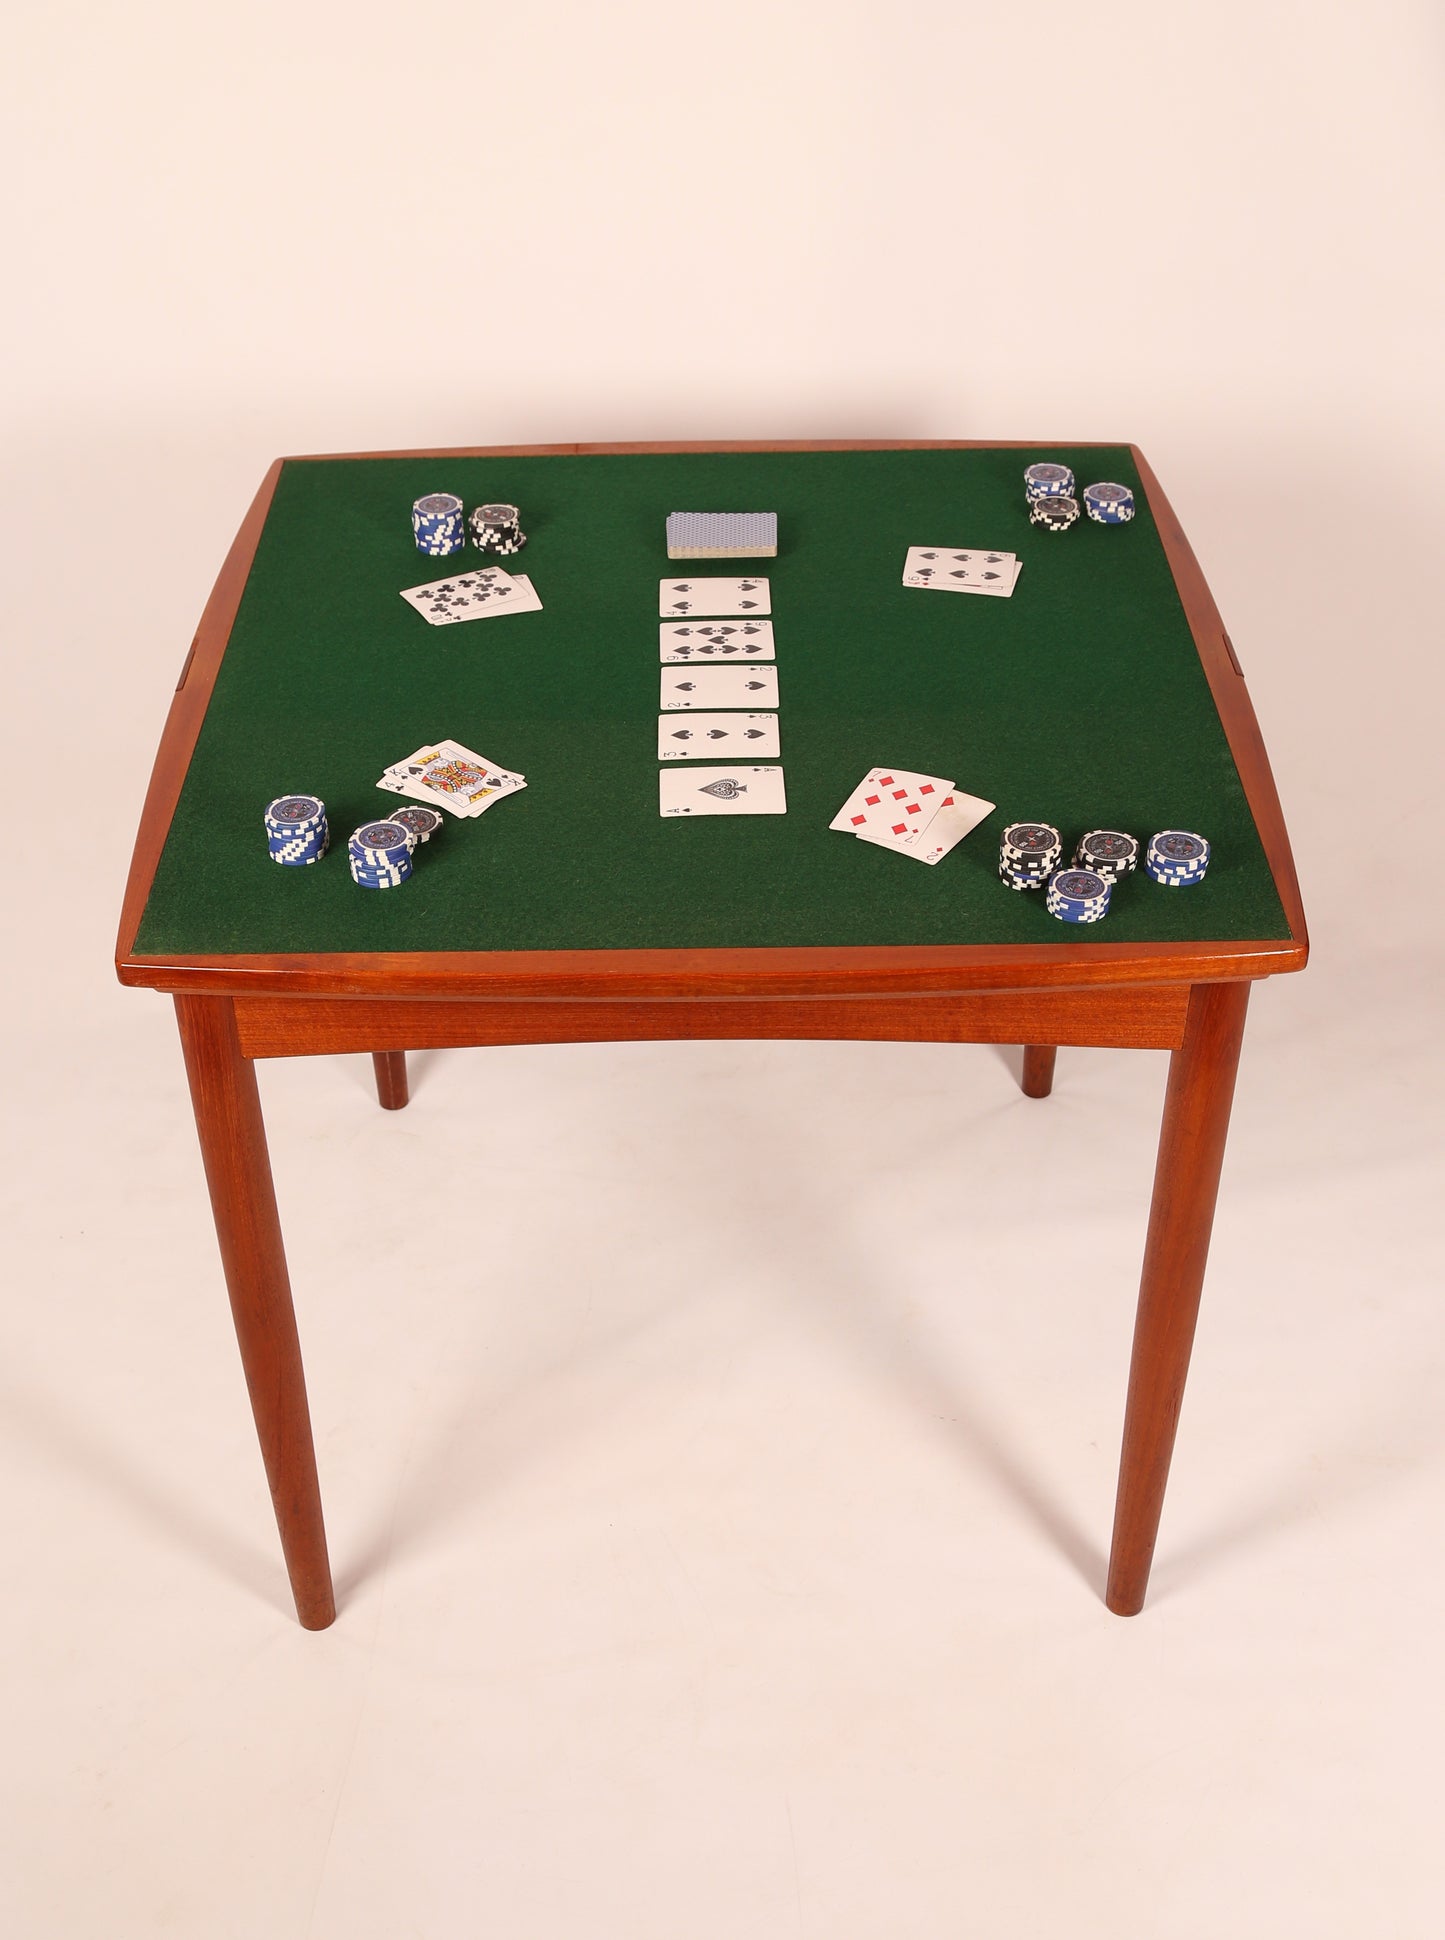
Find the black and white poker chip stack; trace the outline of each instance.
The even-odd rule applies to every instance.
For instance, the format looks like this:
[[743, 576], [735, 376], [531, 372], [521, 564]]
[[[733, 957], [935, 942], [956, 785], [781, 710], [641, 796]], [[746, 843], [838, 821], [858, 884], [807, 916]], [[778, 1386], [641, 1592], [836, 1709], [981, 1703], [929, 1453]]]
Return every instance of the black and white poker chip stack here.
[[1075, 848], [1074, 861], [1076, 866], [1094, 871], [1111, 881], [1137, 870], [1141, 844], [1132, 836], [1119, 830], [1092, 830], [1082, 836]]
[[473, 541], [478, 550], [506, 556], [517, 553], [527, 542], [521, 529], [519, 509], [513, 504], [489, 503], [475, 507], [469, 520]]
[[1063, 853], [1061, 836], [1057, 828], [1046, 823], [1016, 822], [1006, 826], [1001, 836], [998, 869], [1000, 879], [1010, 888], [1022, 891], [1044, 887], [1050, 877], [1061, 865]]

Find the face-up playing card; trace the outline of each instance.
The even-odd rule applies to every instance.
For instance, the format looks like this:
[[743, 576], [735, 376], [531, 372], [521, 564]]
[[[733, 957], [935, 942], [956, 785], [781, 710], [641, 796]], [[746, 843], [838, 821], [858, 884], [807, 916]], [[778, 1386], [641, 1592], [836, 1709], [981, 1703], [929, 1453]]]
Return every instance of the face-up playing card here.
[[768, 578], [691, 577], [661, 580], [659, 613], [666, 619], [684, 619], [688, 617], [765, 616], [771, 612]]
[[767, 713], [699, 713], [687, 716], [668, 713], [658, 716], [658, 759], [666, 761], [727, 757], [746, 759], [754, 755], [766, 759], [780, 755], [778, 715]]
[[954, 789], [948, 794], [922, 832], [898, 837], [890, 831], [880, 832], [863, 829], [857, 831], [861, 839], [933, 865], [945, 856], [992, 812], [994, 804]]
[[659, 771], [659, 810], [661, 817], [785, 814], [786, 806], [783, 768], [744, 765], [666, 769]]
[[663, 710], [687, 710], [707, 708], [769, 708], [778, 706], [778, 686], [776, 669], [771, 666], [690, 666], [664, 668], [661, 676], [660, 705]]
[[660, 658], [664, 664], [728, 664], [750, 661], [773, 661], [775, 654], [771, 619], [748, 621], [662, 623], [660, 627]]
[[877, 768], [870, 770], [828, 826], [855, 835], [866, 833], [889, 836], [891, 842], [905, 841], [914, 846], [953, 789], [953, 781], [897, 769]]
[[401, 596], [433, 625], [445, 626], [502, 613], [541, 610], [541, 602], [526, 575], [511, 576], [500, 568], [487, 567], [403, 591]]
[[1007, 597], [1011, 595], [1022, 565], [1013, 553], [975, 548], [956, 549], [914, 546], [908, 549], [903, 575], [903, 585]]
[[525, 787], [525, 777], [503, 768], [455, 742], [448, 740], [426, 745], [404, 760], [386, 769], [376, 786], [463, 817], [475, 817], [506, 795]]

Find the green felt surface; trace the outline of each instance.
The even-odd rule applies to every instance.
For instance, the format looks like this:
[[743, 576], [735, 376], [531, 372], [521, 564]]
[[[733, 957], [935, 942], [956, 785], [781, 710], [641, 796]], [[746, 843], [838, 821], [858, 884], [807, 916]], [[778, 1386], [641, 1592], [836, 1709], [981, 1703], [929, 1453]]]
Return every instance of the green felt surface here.
[[[1289, 937], [1289, 929], [1152, 520], [1127, 450], [1024, 450], [659, 455], [291, 462], [284, 467], [138, 934], [140, 954], [1075, 942]], [[668, 565], [663, 522], [671, 509], [776, 510], [781, 552], [770, 562], [787, 816], [663, 821], [657, 806], [658, 580], [669, 573], [746, 571], [731, 560]], [[1048, 917], [1041, 895], [1008, 892], [994, 874], [998, 830], [1025, 816], [1058, 823], [1069, 843], [1088, 827], [1197, 829], [1215, 848], [1208, 880], [1185, 891], [1126, 881], [1104, 924], [1068, 927]], [[471, 823], [449, 818], [400, 890], [365, 892], [348, 875], [345, 836], [394, 800], [373, 787], [383, 767], [432, 737], [450, 736], [527, 776], [528, 788]], [[409, 505], [427, 490], [519, 503], [530, 543], [512, 565], [532, 576], [545, 611], [434, 629], [398, 593], [477, 559], [423, 560], [411, 543]], [[827, 828], [852, 786], [877, 762], [945, 776], [999, 808], [935, 869]], [[1064, 458], [1082, 485], [1102, 476], [1134, 485], [1140, 506], [1132, 526], [1044, 534], [1028, 524], [1020, 475], [1034, 458]], [[1025, 562], [1014, 597], [1004, 600], [903, 588], [900, 576], [909, 543], [1010, 548]], [[334, 847], [319, 866], [286, 870], [268, 860], [261, 813], [270, 798], [296, 789], [327, 801]]]

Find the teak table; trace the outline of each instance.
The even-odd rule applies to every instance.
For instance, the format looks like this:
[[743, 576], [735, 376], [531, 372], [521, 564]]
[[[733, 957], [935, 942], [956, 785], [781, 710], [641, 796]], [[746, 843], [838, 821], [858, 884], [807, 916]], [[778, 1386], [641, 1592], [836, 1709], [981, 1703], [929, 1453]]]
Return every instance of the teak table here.
[[[1144, 457], [1132, 447], [935, 444], [514, 447], [277, 461], [239, 529], [181, 671], [144, 807], [121, 918], [116, 965], [122, 982], [172, 993], [241, 1356], [300, 1623], [323, 1629], [336, 1615], [303, 1371], [254, 1067], [256, 1058], [371, 1052], [383, 1106], [407, 1104], [407, 1049], [646, 1039], [798, 1038], [1023, 1044], [1023, 1091], [1048, 1096], [1058, 1045], [1167, 1049], [1172, 1053], [1137, 1315], [1107, 1589], [1109, 1609], [1133, 1615], [1144, 1601], [1197, 1317], [1251, 981], [1306, 965], [1307, 933], [1282, 813], [1240, 667], [1190, 547]], [[656, 808], [657, 579], [668, 573], [662, 522], [676, 509], [778, 510], [783, 540], [772, 578], [788, 815], [660, 824]], [[994, 877], [997, 828], [1025, 815], [1065, 827], [1199, 827], [1216, 847], [1207, 881], [1183, 894], [1130, 880], [1105, 923], [1078, 937]], [[350, 883], [343, 848], [348, 828], [386, 808], [371, 786], [382, 767], [440, 731], [528, 773], [529, 788], [477, 824], [448, 822], [403, 890], [379, 895]], [[530, 545], [510, 566], [535, 576], [543, 613], [432, 630], [396, 594], [468, 562], [419, 560], [408, 529], [410, 500], [431, 488], [521, 503]], [[998, 815], [935, 870], [827, 831], [827, 821], [862, 772], [879, 758], [946, 775], [1000, 803]], [[1041, 536], [1026, 523], [1020, 474], [1026, 462], [1063, 455], [1080, 473], [1133, 483], [1140, 505], [1133, 527]], [[909, 542], [1011, 547], [1026, 566], [1013, 600], [958, 599], [900, 588], [902, 553]], [[266, 858], [260, 811], [269, 798], [300, 787], [328, 800], [334, 853], [318, 868], [277, 870]], [[1072, 732], [1036, 733], [1040, 684]], [[598, 766], [622, 806], [595, 816]], [[705, 881], [706, 896], [661, 892]]]

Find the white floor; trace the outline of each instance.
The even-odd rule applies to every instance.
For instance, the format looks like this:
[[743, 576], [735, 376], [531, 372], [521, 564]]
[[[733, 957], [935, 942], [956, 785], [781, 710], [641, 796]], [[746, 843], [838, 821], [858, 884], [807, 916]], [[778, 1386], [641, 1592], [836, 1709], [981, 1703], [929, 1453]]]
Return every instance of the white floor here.
[[[6, 1476], [0, 1906], [7, 1935], [362, 1940], [481, 1931], [626, 1940], [1144, 1933], [1179, 1940], [1438, 1932], [1442, 1480], [1438, 919], [1399, 850], [1371, 865], [1380, 818], [1339, 811], [1341, 784], [1417, 826], [1430, 803], [1432, 716], [1369, 687], [1300, 678], [1300, 632], [1343, 665], [1361, 615], [1316, 577], [1326, 541], [1284, 507], [1271, 537], [1285, 568], [1220, 587], [1276, 755], [1314, 922], [1316, 964], [1255, 994], [1194, 1369], [1147, 1611], [1121, 1622], [1100, 1603], [1133, 1303], [1166, 1062], [1163, 1055], [1065, 1051], [1050, 1102], [1020, 1096], [1015, 1054], [980, 1048], [728, 1045], [557, 1048], [419, 1055], [407, 1112], [378, 1111], [365, 1058], [264, 1066], [261, 1077], [305, 1346], [341, 1615], [322, 1636], [294, 1625], [233, 1344], [167, 1004], [109, 983], [108, 954], [135, 810], [169, 672], [202, 587], [135, 588], [123, 652], [91, 651], [79, 706], [72, 663], [105, 620], [81, 595], [73, 640], [28, 666], [35, 709], [70, 721], [75, 751], [118, 779], [115, 813], [58, 800], [46, 846], [20, 859], [37, 924], [12, 957], [8, 1232], [16, 1250], [0, 1394]], [[1208, 565], [1248, 556], [1205, 466], [1187, 487]]]

